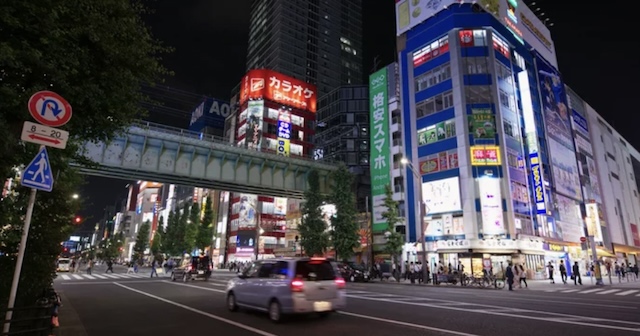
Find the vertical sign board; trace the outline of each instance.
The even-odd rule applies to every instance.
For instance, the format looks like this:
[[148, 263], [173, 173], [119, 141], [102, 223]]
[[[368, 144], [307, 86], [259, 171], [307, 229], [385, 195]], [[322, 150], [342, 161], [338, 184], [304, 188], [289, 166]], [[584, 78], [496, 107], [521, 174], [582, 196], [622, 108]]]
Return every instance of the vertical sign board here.
[[279, 112], [277, 124], [277, 154], [283, 156], [289, 156], [290, 154], [291, 124], [291, 113], [283, 109], [282, 108]]
[[388, 91], [387, 80], [388, 72], [386, 67], [371, 75], [369, 79], [370, 111], [370, 141], [371, 145], [370, 156], [371, 191], [372, 195], [373, 211], [373, 231], [378, 232], [386, 230], [387, 225], [382, 215], [386, 210], [384, 206], [385, 194], [385, 187], [391, 183], [390, 168], [389, 124], [388, 101]]

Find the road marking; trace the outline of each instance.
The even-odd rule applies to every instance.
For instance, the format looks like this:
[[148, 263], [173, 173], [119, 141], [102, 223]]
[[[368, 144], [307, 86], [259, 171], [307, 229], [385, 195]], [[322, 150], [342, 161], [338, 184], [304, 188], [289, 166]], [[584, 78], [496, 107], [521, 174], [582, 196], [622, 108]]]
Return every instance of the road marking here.
[[612, 290], [607, 290], [603, 292], [601, 292], [595, 293], [599, 295], [614, 293], [619, 291], [619, 289], [610, 289]]
[[228, 285], [224, 284], [214, 283], [208, 283], [213, 286], [225, 287]]
[[629, 291], [625, 291], [620, 293], [616, 293], [615, 295], [624, 296], [631, 294], [632, 294], [638, 291], [639, 290], [627, 290]]
[[[494, 311], [482, 310], [475, 308], [465, 308], [440, 305], [436, 303], [422, 303], [402, 301], [396, 301], [382, 298], [362, 297], [346, 294], [347, 297], [357, 299], [392, 303], [415, 306], [419, 306], [440, 309], [444, 309], [474, 313], [501, 316], [511, 318], [517, 318], [544, 321], [550, 321], [549, 317], [538, 317], [526, 315], [514, 315], [512, 311], [550, 315], [558, 318], [562, 317], [571, 318], [575, 318], [580, 320], [593, 322], [593, 323], [586, 322], [570, 321], [567, 320], [561, 321], [550, 320], [557, 323], [571, 324], [594, 327], [598, 328], [607, 329], [630, 331], [638, 332], [640, 329], [636, 326], [640, 326], [640, 322], [634, 322], [596, 318], [558, 313], [551, 313], [542, 311], [519, 309], [513, 309], [506, 313]], [[637, 327], [624, 327], [599, 324], [594, 322], [611, 322], [622, 324], [633, 325]], [[505, 309], [503, 307], [479, 304], [475, 307], [486, 307], [490, 309]]]
[[385, 323], [420, 329], [455, 335], [464, 336], [478, 336], [477, 334], [473, 334], [442, 329], [434, 327], [425, 326], [425, 325], [416, 324], [400, 321], [381, 318], [348, 312], [343, 311], [339, 311], [336, 313], [343, 315], [365, 319], [372, 320]]
[[[540, 302], [555, 303], [559, 303], [565, 305], [577, 305], [588, 306], [605, 307], [612, 308], [633, 309], [639, 309], [636, 307], [630, 306], [610, 305], [597, 303], [584, 303], [576, 302], [560, 301], [544, 299], [536, 299], [517, 297], [519, 298], [514, 298], [514, 301], [527, 301]], [[619, 301], [604, 301], [594, 300], [592, 301], [605, 302], [621, 302]]]
[[226, 291], [217, 289], [203, 287], [201, 286], [191, 285], [182, 283], [178, 283], [169, 281], [161, 281], [168, 284], [181, 286], [195, 288], [209, 291], [221, 293], [226, 294]]
[[[70, 282], [60, 282], [61, 285], [97, 285], [112, 284], [115, 282], [111, 281], [94, 281], [86, 282], [72, 281]], [[127, 281], [119, 281], [119, 283], [129, 283], [133, 284], [144, 283], [158, 283], [162, 281], [152, 280], [138, 280], [130, 279]]]
[[72, 279], [68, 276], [70, 275], [61, 275], [61, 276], [63, 280], [67, 280]]
[[600, 288], [596, 288], [598, 289], [592, 289], [579, 292], [579, 294], [585, 294], [592, 293], [604, 290]]
[[112, 274], [104, 274], [104, 275], [106, 278], [119, 279], [119, 277], [115, 276]]
[[84, 276], [89, 279], [95, 280], [96, 278], [91, 275], [87, 274]]
[[176, 306], [221, 322], [223, 322], [234, 326], [260, 335], [267, 336], [277, 336], [277, 335], [255, 328], [224, 318], [190, 307], [170, 300], [141, 291], [115, 282], [112, 284], [114, 284], [120, 287], [154, 299]]
[[570, 293], [575, 292], [580, 290], [578, 289], [570, 289], [568, 290], [564, 290], [560, 292], [562, 293]]
[[93, 276], [99, 279], [107, 279], [106, 277], [102, 275], [94, 274]]
[[76, 274], [72, 275], [75, 279], [81, 280], [85, 279], [79, 275], [74, 275]]

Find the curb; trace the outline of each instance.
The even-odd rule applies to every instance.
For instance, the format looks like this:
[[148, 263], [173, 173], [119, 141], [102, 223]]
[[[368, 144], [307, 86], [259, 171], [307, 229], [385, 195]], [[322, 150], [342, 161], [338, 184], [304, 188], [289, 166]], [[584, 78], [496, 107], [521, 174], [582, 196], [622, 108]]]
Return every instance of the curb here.
[[57, 336], [89, 336], [81, 320], [76, 311], [73, 307], [70, 302], [65, 295], [63, 290], [57, 289], [56, 291], [60, 296], [62, 300], [62, 305], [59, 309], [59, 315], [60, 327], [54, 329], [54, 334]]

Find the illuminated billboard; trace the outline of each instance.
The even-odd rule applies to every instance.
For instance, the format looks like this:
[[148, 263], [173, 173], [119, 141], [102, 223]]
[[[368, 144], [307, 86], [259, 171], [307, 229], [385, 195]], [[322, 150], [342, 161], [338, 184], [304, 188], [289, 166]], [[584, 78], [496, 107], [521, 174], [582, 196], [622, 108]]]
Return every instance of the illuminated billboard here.
[[[525, 41], [537, 51], [554, 66], [557, 67], [557, 63], [554, 44], [549, 30], [525, 4], [522, 0], [480, 0], [474, 1], [507, 27], [518, 40]], [[461, 0], [400, 0], [395, 3], [396, 23], [396, 32], [399, 36], [439, 13], [446, 10], [450, 5], [461, 6]]]
[[245, 132], [246, 134], [245, 141], [246, 139], [247, 148], [258, 150], [260, 150], [262, 141], [263, 125], [264, 101], [260, 100], [261, 101], [250, 101], [248, 105], [247, 121], [244, 126], [246, 130]]
[[470, 158], [472, 166], [494, 166], [501, 165], [501, 159], [500, 150], [499, 146], [491, 146], [470, 146]]
[[239, 104], [241, 105], [250, 99], [264, 99], [280, 103], [287, 106], [316, 113], [316, 87], [313, 85], [282, 74], [274, 71], [263, 69], [250, 70], [243, 78], [240, 88]]
[[500, 186], [500, 178], [483, 177], [478, 180], [480, 200], [483, 234], [488, 235], [501, 235], [506, 233], [504, 222], [504, 216]]
[[285, 110], [280, 110], [279, 112], [277, 124], [277, 155], [288, 156], [290, 155], [291, 124], [291, 113]]
[[443, 213], [448, 213], [462, 211], [459, 177], [453, 177], [444, 179], [433, 181], [423, 183], [422, 188], [424, 202], [427, 208], [427, 214], [429, 215]]
[[200, 131], [205, 127], [210, 127], [218, 129], [224, 129], [224, 125], [225, 119], [231, 114], [231, 107], [229, 103], [215, 98], [205, 98], [203, 102], [192, 112], [189, 130]]

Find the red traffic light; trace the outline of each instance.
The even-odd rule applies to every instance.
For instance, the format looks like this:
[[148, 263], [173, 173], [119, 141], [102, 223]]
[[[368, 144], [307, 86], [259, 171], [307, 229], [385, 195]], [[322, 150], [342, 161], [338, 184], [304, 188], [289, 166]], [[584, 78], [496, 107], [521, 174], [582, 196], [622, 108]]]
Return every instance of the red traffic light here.
[[77, 216], [76, 216], [74, 220], [76, 224], [80, 223], [82, 221], [81, 217]]

